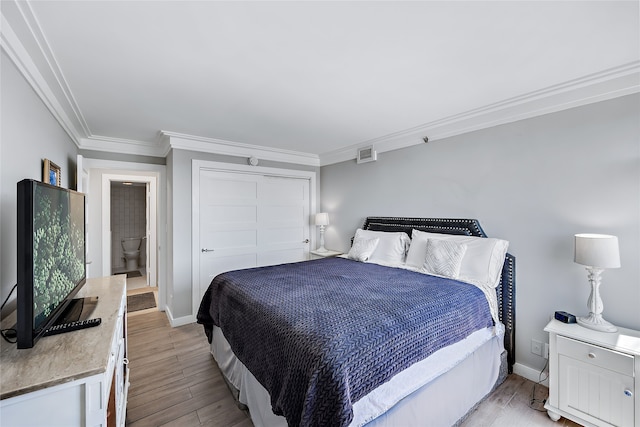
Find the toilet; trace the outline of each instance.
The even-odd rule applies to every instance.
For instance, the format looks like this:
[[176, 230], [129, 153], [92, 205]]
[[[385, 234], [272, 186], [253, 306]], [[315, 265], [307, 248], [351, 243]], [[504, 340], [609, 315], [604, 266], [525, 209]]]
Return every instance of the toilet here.
[[121, 240], [123, 251], [124, 258], [126, 265], [126, 270], [129, 271], [137, 270], [139, 265], [140, 249], [142, 238], [137, 236], [137, 238], [133, 237], [134, 238], [125, 238]]

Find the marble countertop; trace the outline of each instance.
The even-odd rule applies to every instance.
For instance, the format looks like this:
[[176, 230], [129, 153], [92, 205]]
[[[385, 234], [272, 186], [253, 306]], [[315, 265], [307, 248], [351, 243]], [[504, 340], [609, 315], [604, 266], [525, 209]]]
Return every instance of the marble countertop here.
[[[102, 278], [88, 279], [75, 298], [98, 296], [98, 302], [91, 318], [101, 317], [102, 321], [99, 326], [40, 338], [31, 349], [17, 349], [16, 345], [0, 339], [0, 399], [5, 399], [88, 377], [106, 372], [121, 303], [126, 293], [126, 275], [119, 275]], [[15, 324], [15, 311], [2, 322], [2, 327], [7, 328]]]

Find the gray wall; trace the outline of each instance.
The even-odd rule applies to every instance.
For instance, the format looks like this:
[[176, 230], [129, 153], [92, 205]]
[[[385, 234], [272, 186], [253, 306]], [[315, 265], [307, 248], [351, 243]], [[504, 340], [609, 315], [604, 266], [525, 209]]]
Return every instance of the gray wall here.
[[[184, 150], [172, 149], [167, 159], [167, 186], [170, 193], [167, 216], [169, 220], [168, 253], [169, 264], [167, 304], [175, 318], [191, 315], [192, 311], [192, 259], [191, 255], [192, 233], [192, 188], [191, 184], [192, 176], [192, 159], [247, 165], [247, 157], [240, 157], [211, 154]], [[319, 168], [272, 161], [260, 160], [260, 166], [287, 169], [314, 171], [319, 174]]]
[[545, 361], [530, 352], [532, 339], [548, 342], [544, 327], [555, 310], [565, 310], [578, 315], [587, 314], [586, 304], [590, 289], [584, 267], [573, 262], [573, 234], [581, 232], [607, 233], [619, 236], [622, 268], [603, 272], [602, 294], [606, 319], [620, 326], [640, 329], [640, 105], [640, 96], [636, 94], [616, 99], [432, 142], [396, 151], [379, 154], [377, 162], [358, 165], [353, 161], [321, 167], [321, 190], [322, 210], [330, 212], [331, 223], [326, 232], [326, 247], [348, 251], [350, 238], [368, 215], [452, 217], [478, 218], [489, 236], [510, 240], [510, 252], [517, 257], [517, 362], [533, 369], [541, 369]]
[[[62, 186], [68, 188], [75, 185], [77, 147], [61, 127], [18, 71], [10, 59], [2, 51], [0, 59], [0, 91], [1, 95], [0, 116], [1, 129], [0, 134], [0, 251], [0, 296], [3, 302], [17, 280], [16, 233], [16, 182], [26, 178], [42, 180], [43, 159], [47, 158], [61, 167]], [[10, 312], [15, 306], [15, 292], [12, 299], [2, 314]]]

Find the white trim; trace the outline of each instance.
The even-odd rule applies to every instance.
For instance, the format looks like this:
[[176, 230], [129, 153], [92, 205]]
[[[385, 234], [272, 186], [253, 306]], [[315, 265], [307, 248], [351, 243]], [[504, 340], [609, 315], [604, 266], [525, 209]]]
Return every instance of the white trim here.
[[[28, 25], [31, 35], [37, 44], [42, 58], [46, 62], [48, 69], [51, 73], [50, 78], [54, 79], [64, 98], [61, 103], [65, 107], [67, 111], [72, 113], [71, 117], [80, 127], [83, 134], [89, 134], [91, 133], [88, 125], [71, 90], [69, 85], [65, 78], [61, 68], [41, 27], [36, 15], [33, 10], [30, 1], [16, 3], [21, 12], [25, 22]], [[24, 5], [24, 7], [19, 6]]]
[[[536, 383], [539, 381], [540, 371], [519, 363], [515, 363], [513, 367], [513, 373], [523, 377], [527, 379]], [[549, 387], [548, 378], [548, 367], [544, 374], [543, 374], [542, 378], [547, 378], [539, 384]]]
[[93, 135], [79, 140], [79, 148], [87, 150], [146, 156], [155, 157], [166, 157], [169, 151], [169, 147], [167, 141], [160, 139], [153, 142], [142, 141], [120, 138], [116, 138]]
[[190, 315], [174, 318], [173, 314], [171, 311], [169, 306], [166, 306], [165, 311], [171, 327], [178, 327], [196, 322], [195, 315]]
[[321, 154], [320, 159], [321, 166], [357, 159], [357, 149], [365, 145], [375, 145], [377, 154], [424, 143], [423, 137], [428, 136], [429, 142], [495, 126], [611, 99], [640, 92], [640, 60], [627, 64], [515, 97], [462, 113], [440, 119], [406, 130]]
[[[292, 178], [309, 179], [309, 214], [310, 239], [309, 248], [315, 247], [315, 232], [311, 232], [312, 228], [311, 219], [317, 212], [316, 195], [316, 172], [266, 167], [243, 165], [219, 162], [216, 162], [193, 159], [192, 162], [192, 286], [191, 290], [192, 296], [192, 322], [196, 322], [196, 316], [200, 303], [199, 289], [200, 287], [200, 252], [199, 241], [194, 237], [199, 234], [200, 214], [199, 210], [200, 206], [199, 193], [200, 195], [200, 173], [201, 169], [213, 170], [224, 172], [266, 175]], [[179, 319], [173, 319], [174, 322]]]
[[118, 172], [116, 173], [127, 173], [128, 171], [143, 172], [151, 172], [160, 174], [161, 180], [165, 180], [164, 176], [166, 172], [166, 166], [163, 164], [139, 163], [113, 160], [93, 159], [85, 156], [83, 160], [83, 167], [87, 170], [94, 169], [113, 170]]
[[[26, 80], [43, 103], [73, 142], [79, 147], [79, 141], [80, 135], [76, 127], [72, 121], [35, 63], [33, 59], [3, 14], [2, 13], [0, 28], [0, 45], [9, 58], [11, 59], [20, 73]], [[14, 2], [18, 8], [20, 3]], [[26, 19], [24, 23], [28, 26]]]
[[[139, 175], [135, 175], [138, 180], [142, 177], [157, 177], [158, 181], [156, 202], [157, 208], [156, 212], [157, 218], [157, 264], [158, 307], [161, 312], [165, 309], [168, 283], [167, 280], [167, 256], [168, 252], [165, 247], [167, 240], [168, 230], [166, 205], [167, 201], [166, 196], [166, 166], [162, 165], [95, 159], [83, 157], [83, 168], [89, 172], [89, 181], [96, 179], [92, 174], [92, 169], [98, 170], [102, 173], [108, 173], [125, 175], [136, 173], [142, 173]], [[101, 217], [96, 219], [90, 219], [91, 223], [101, 221]], [[89, 199], [93, 200], [90, 194]], [[104, 213], [100, 211], [100, 216]]]
[[249, 157], [254, 156], [261, 160], [268, 160], [312, 166], [320, 166], [320, 161], [318, 155], [300, 152], [247, 144], [212, 138], [200, 137], [191, 135], [176, 133], [168, 131], [161, 131], [162, 135], [169, 138], [169, 144], [171, 148], [226, 155], [245, 157]]

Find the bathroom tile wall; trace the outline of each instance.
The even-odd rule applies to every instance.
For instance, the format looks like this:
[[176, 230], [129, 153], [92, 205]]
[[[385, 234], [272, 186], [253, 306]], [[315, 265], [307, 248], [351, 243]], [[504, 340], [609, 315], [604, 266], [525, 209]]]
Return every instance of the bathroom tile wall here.
[[[131, 237], [145, 237], [146, 229], [146, 186], [142, 185], [123, 185], [122, 183], [112, 182], [111, 187], [111, 201], [112, 261], [112, 273], [121, 272], [125, 270], [125, 262], [123, 258], [123, 251], [121, 243], [121, 239]], [[139, 264], [142, 268], [145, 266], [146, 259], [145, 242], [143, 241], [141, 248], [141, 253]]]

